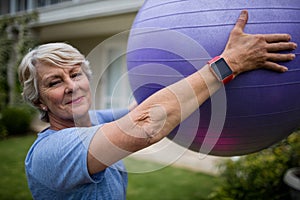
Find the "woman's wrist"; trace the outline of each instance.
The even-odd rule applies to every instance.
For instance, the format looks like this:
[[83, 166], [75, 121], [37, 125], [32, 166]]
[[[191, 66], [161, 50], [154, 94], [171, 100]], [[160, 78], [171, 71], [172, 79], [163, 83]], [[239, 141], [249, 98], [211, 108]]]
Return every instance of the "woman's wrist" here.
[[223, 58], [231, 69], [233, 73], [233, 79], [241, 73], [240, 67], [238, 62], [236, 61], [237, 60], [232, 58], [232, 57], [225, 54], [221, 54], [221, 58], [222, 56]]
[[217, 56], [212, 59], [208, 61], [208, 63], [210, 67], [210, 69], [217, 78], [218, 80], [224, 84], [228, 83], [229, 82], [234, 78], [233, 76], [233, 72], [231, 68], [227, 63], [225, 59], [221, 56]]

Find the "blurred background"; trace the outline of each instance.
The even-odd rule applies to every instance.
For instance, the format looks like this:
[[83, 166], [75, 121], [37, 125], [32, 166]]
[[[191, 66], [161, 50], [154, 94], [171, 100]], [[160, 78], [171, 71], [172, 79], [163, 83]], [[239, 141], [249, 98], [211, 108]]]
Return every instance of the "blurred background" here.
[[[126, 36], [139, 9], [143, 4], [145, 0], [0, 0], [0, 199], [31, 199], [24, 171], [24, 160], [27, 152], [35, 138], [37, 133], [48, 125], [39, 121], [38, 116], [34, 109], [23, 103], [21, 95], [21, 90], [17, 76], [17, 66], [24, 55], [32, 48], [40, 44], [51, 42], [65, 42], [71, 44], [87, 56], [100, 44], [103, 44], [97, 62], [101, 62], [93, 68], [102, 68], [103, 74], [93, 87], [97, 88], [95, 100], [95, 109], [116, 108], [128, 106], [128, 101], [132, 96], [127, 78], [122, 77], [126, 72], [126, 58], [121, 50], [126, 44], [127, 40]], [[291, 194], [300, 194], [283, 181], [285, 175], [288, 169], [300, 166], [300, 139], [299, 132], [295, 132], [287, 139], [265, 150], [254, 154], [238, 157], [225, 158], [210, 156], [201, 156], [196, 152], [187, 151], [177, 160], [172, 163], [165, 163], [164, 156], [168, 156], [168, 152], [160, 156], [144, 159], [138, 156], [134, 156], [126, 160], [126, 165], [130, 168], [141, 169], [145, 168], [158, 169], [143, 173], [129, 173], [128, 199], [160, 199], [164, 200], [199, 199], [292, 199]], [[125, 37], [116, 38], [105, 43], [110, 38], [123, 32]], [[118, 92], [114, 92], [116, 81], [119, 86]], [[118, 57], [114, 62], [110, 62], [113, 57]]]

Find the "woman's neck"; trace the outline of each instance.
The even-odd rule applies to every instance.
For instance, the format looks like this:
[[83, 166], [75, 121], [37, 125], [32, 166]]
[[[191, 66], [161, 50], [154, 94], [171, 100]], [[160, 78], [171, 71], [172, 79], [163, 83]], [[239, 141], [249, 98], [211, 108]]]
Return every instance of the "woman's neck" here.
[[78, 118], [68, 119], [63, 119], [59, 118], [59, 120], [57, 117], [49, 116], [50, 129], [55, 130], [61, 130], [66, 128], [77, 127], [88, 127], [92, 126], [92, 124], [89, 115], [87, 114], [86, 116]]

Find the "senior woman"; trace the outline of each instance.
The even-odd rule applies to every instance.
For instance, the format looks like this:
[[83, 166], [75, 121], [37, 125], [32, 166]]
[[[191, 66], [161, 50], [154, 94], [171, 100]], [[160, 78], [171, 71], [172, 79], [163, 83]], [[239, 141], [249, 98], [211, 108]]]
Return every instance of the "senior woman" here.
[[[125, 169], [121, 160], [130, 154], [156, 143], [166, 136], [182, 121], [197, 109], [210, 95], [221, 87], [222, 83], [212, 71], [208, 64], [204, 66], [198, 71], [186, 78], [155, 93], [131, 111], [123, 111], [116, 114], [108, 110], [96, 112], [100, 125], [93, 124], [89, 114], [91, 103], [91, 95], [89, 81], [91, 73], [88, 63], [78, 50], [69, 45], [62, 43], [53, 43], [40, 46], [28, 53], [23, 59], [19, 68], [19, 77], [23, 87], [23, 95], [25, 99], [41, 111], [42, 120], [50, 123], [50, 127], [39, 133], [37, 139], [29, 150], [25, 163], [28, 183], [34, 199], [113, 199], [120, 200], [126, 198], [127, 176]], [[290, 41], [290, 36], [286, 34], [253, 35], [244, 33], [244, 28], [247, 22], [248, 16], [247, 11], [242, 11], [234, 28], [231, 33], [226, 47], [221, 55], [233, 72], [233, 78], [241, 73], [259, 68], [264, 68], [281, 72], [286, 72], [287, 68], [276, 63], [293, 60], [295, 55], [290, 53], [284, 54], [275, 52], [293, 50], [298, 46]]]

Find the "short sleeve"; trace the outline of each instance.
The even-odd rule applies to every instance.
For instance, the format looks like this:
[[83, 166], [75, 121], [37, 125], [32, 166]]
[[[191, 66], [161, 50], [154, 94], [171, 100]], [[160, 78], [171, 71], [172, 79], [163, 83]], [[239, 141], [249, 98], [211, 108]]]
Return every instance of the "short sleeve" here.
[[129, 110], [127, 109], [107, 109], [103, 110], [93, 110], [89, 111], [90, 116], [92, 123], [92, 124], [96, 125], [110, 122], [114, 121], [122, 117], [127, 114], [128, 114]]
[[87, 128], [82, 128], [78, 127], [65, 129], [54, 132], [36, 143], [32, 148], [35, 148], [29, 154], [26, 159], [26, 167], [34, 178], [46, 186], [53, 190], [60, 191], [70, 190], [79, 185], [89, 183], [93, 183], [97, 181], [101, 181], [101, 173], [97, 175], [97, 180], [94, 179], [89, 175], [87, 167], [87, 157], [89, 145], [94, 135], [100, 126], [94, 126]]

